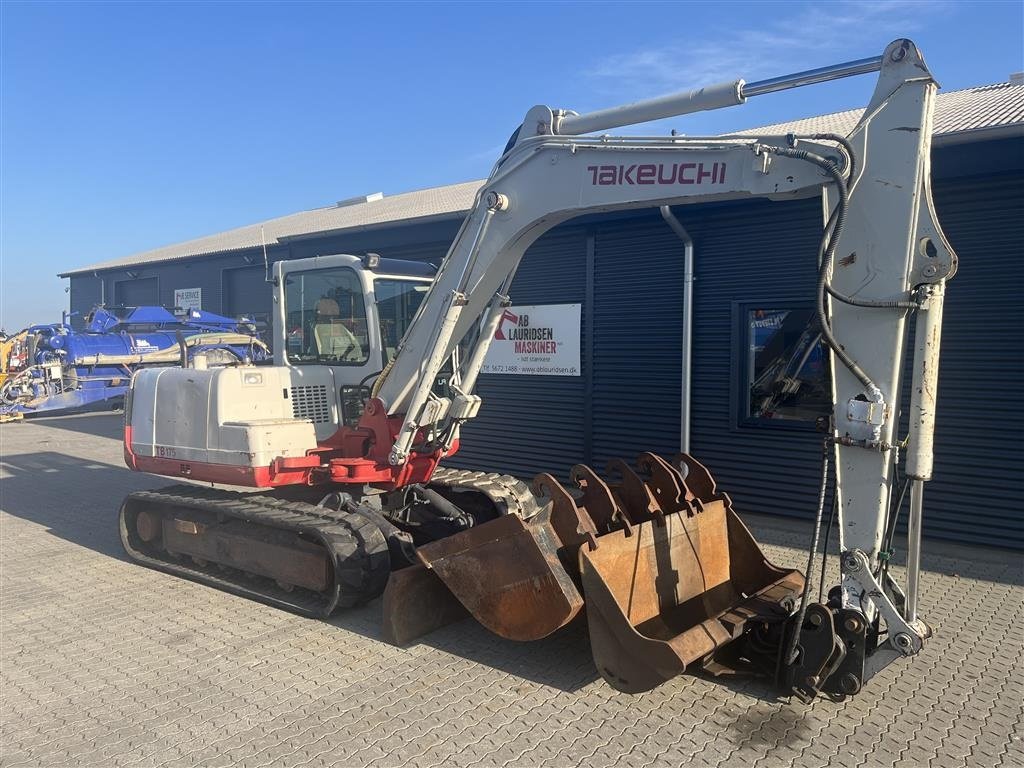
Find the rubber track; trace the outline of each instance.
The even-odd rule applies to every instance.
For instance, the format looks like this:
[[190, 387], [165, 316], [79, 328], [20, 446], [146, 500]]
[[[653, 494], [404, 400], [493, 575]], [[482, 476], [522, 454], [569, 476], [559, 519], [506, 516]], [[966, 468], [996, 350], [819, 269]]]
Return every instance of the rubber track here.
[[480, 492], [489, 498], [501, 514], [515, 514], [524, 519], [528, 519], [536, 514], [541, 508], [546, 499], [539, 501], [526, 483], [513, 476], [475, 471], [438, 467], [432, 475], [430, 484], [457, 489], [465, 489]]
[[[186, 485], [178, 485], [156, 490], [131, 493], [124, 501], [118, 516], [122, 542], [128, 555], [142, 564], [316, 619], [327, 617], [336, 609], [362, 604], [381, 594], [391, 570], [387, 541], [374, 522], [360, 515], [333, 512], [307, 503], [281, 500], [257, 494], [247, 494]], [[298, 588], [290, 592], [280, 588], [272, 580], [235, 570], [186, 564], [186, 558], [176, 559], [162, 551], [148, 548], [134, 532], [134, 515], [152, 505], [176, 507], [183, 512], [200, 511], [298, 534], [325, 547], [333, 560], [334, 583], [325, 593], [316, 593]], [[125, 514], [133, 515], [131, 534]]]

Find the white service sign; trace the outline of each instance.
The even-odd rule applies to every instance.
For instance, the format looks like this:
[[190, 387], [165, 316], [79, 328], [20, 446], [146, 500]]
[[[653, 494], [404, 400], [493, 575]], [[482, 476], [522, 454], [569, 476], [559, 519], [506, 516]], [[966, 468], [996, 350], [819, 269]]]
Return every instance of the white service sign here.
[[512, 306], [505, 309], [483, 364], [481, 373], [540, 375], [580, 376], [581, 304], [557, 304], [549, 305]]
[[174, 294], [174, 305], [184, 310], [202, 310], [201, 288], [187, 288], [185, 289], [175, 289]]

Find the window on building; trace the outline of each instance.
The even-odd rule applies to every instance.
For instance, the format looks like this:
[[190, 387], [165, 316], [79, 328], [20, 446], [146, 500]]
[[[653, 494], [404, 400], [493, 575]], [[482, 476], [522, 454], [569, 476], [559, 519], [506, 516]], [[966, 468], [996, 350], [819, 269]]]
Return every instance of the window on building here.
[[741, 312], [742, 355], [741, 374], [741, 421], [746, 424], [759, 423], [814, 422], [819, 416], [827, 416], [831, 411], [831, 399], [827, 360], [813, 309], [809, 307], [791, 308], [746, 305]]
[[355, 272], [348, 267], [287, 273], [286, 279], [285, 304], [287, 357], [293, 363], [365, 364], [369, 358], [369, 344], [366, 315], [362, 286]]

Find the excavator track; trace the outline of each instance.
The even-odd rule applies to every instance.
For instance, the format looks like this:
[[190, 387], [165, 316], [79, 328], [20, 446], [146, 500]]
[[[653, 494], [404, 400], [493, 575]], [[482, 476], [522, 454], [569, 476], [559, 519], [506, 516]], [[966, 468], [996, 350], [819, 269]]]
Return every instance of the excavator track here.
[[456, 492], [474, 491], [485, 495], [490, 501], [499, 515], [513, 514], [525, 519], [530, 519], [540, 511], [547, 499], [538, 499], [528, 484], [513, 476], [493, 473], [438, 467], [431, 477], [430, 485], [448, 488]]
[[391, 567], [387, 541], [375, 522], [359, 513], [336, 512], [307, 503], [187, 485], [178, 485], [156, 490], [131, 493], [123, 502], [118, 519], [123, 546], [131, 557], [142, 564], [309, 617], [325, 618], [336, 609], [360, 605], [380, 595], [386, 585]]

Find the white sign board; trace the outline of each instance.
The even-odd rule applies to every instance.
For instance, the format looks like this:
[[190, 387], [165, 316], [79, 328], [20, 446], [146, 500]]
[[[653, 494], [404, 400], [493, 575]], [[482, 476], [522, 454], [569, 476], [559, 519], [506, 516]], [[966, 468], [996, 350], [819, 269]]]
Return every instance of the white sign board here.
[[174, 294], [174, 306], [184, 310], [202, 310], [201, 288], [187, 288], [185, 289], [175, 289]]
[[505, 309], [484, 361], [481, 373], [502, 374], [580, 376], [581, 304], [558, 304], [554, 305], [511, 306]]

